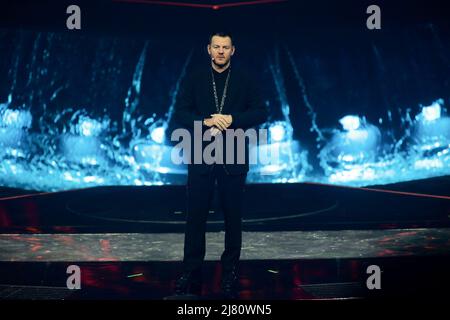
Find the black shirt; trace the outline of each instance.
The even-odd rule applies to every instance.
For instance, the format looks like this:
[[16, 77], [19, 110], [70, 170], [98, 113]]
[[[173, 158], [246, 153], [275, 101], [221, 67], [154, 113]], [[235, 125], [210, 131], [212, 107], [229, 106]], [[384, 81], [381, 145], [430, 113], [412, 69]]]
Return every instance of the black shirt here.
[[[264, 104], [256, 81], [240, 68], [233, 66], [221, 73], [216, 72], [211, 65], [205, 65], [200, 67], [189, 73], [184, 78], [176, 99], [175, 108], [173, 117], [174, 121], [183, 127], [191, 130], [194, 129], [194, 122], [198, 120], [201, 124], [205, 118], [209, 118], [217, 112], [214, 96], [211, 71], [215, 78], [219, 106], [221, 100], [227, 75], [230, 71], [229, 85], [228, 83], [227, 94], [222, 112], [222, 114], [231, 115], [233, 120], [231, 125], [228, 129], [246, 129], [253, 127], [266, 121], [268, 116], [267, 110]], [[248, 161], [244, 164], [236, 164], [226, 165], [228, 173], [243, 173], [248, 171]], [[189, 165], [189, 170], [194, 170], [203, 173], [208, 172], [210, 165], [205, 164], [195, 165]], [[207, 146], [210, 142], [200, 142], [203, 148]], [[207, 127], [203, 125], [201, 129], [206, 131]], [[238, 153], [236, 148], [234, 152], [235, 158]], [[195, 143], [191, 143], [191, 147], [194, 147]], [[246, 153], [249, 151], [246, 145]]]
[[[226, 80], [227, 76], [230, 71], [230, 67], [229, 66], [226, 70], [220, 73], [215, 70], [216, 69], [211, 68], [214, 78], [216, 86], [218, 102], [218, 107], [220, 108], [221, 103]], [[213, 90], [212, 87], [212, 79], [211, 82], [211, 90]], [[227, 97], [224, 101], [226, 102]]]
[[206, 118], [210, 118], [211, 114], [217, 113], [213, 91], [211, 69], [216, 80], [216, 87], [218, 95], [219, 104], [222, 97], [225, 81], [229, 71], [231, 72], [225, 101], [222, 114], [232, 115], [233, 122], [230, 128], [240, 128], [244, 129], [255, 126], [264, 122], [268, 116], [267, 110], [262, 99], [261, 94], [256, 82], [242, 69], [234, 66], [221, 73], [216, 72], [210, 65], [199, 67], [187, 74], [183, 80], [176, 98], [175, 110], [173, 118], [179, 124], [187, 128], [193, 128], [194, 121], [202, 121]]

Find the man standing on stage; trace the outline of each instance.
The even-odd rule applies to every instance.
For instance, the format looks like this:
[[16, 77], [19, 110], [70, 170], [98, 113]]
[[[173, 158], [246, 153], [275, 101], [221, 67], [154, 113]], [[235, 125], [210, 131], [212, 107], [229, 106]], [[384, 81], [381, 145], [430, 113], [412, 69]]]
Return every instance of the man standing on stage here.
[[[244, 186], [249, 167], [248, 160], [248, 146], [246, 142], [242, 147], [234, 145], [231, 151], [224, 148], [223, 159], [225, 159], [227, 152], [233, 152], [234, 160], [244, 153], [246, 162], [224, 160], [219, 163], [208, 164], [204, 161], [195, 164], [191, 152], [191, 161], [188, 167], [188, 180], [187, 185], [188, 195], [187, 216], [184, 245], [183, 275], [176, 281], [176, 295], [201, 294], [201, 269], [205, 254], [205, 234], [207, 217], [213, 196], [215, 182], [217, 181], [220, 201], [225, 221], [225, 248], [221, 256], [222, 272], [221, 288], [224, 294], [231, 297], [236, 294], [238, 281], [237, 268], [240, 256], [242, 239], [242, 210]], [[235, 52], [232, 36], [227, 33], [220, 32], [211, 34], [207, 48], [211, 62], [187, 75], [180, 90], [175, 108], [174, 120], [188, 129], [193, 129], [196, 120], [204, 131], [209, 130], [214, 139], [221, 135], [223, 139], [222, 145], [226, 145], [226, 129], [246, 129], [262, 123], [266, 121], [267, 113], [256, 84], [243, 70], [231, 66], [231, 58]], [[202, 140], [202, 151], [205, 144]]]

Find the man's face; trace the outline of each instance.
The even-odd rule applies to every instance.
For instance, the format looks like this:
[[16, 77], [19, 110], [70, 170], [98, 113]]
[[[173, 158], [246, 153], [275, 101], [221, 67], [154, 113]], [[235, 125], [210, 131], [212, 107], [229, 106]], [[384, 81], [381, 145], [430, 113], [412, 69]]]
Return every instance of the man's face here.
[[233, 45], [230, 37], [212, 36], [211, 42], [208, 46], [208, 52], [213, 61], [217, 66], [222, 67], [228, 64], [233, 54], [235, 49]]

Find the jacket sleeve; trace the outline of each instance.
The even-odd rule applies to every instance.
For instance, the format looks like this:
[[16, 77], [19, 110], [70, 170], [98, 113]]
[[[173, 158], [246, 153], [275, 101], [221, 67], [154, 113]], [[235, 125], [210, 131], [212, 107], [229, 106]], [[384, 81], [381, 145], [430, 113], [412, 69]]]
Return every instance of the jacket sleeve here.
[[180, 87], [180, 89], [177, 95], [174, 111], [173, 118], [175, 122], [184, 127], [190, 129], [194, 129], [194, 121], [203, 121], [203, 117], [199, 113], [195, 112], [194, 87], [194, 78], [192, 75], [188, 75], [183, 81]]
[[261, 93], [259, 89], [253, 81], [248, 81], [247, 87], [246, 98], [246, 103], [247, 109], [244, 111], [231, 113], [233, 121], [231, 126], [234, 128], [240, 128], [245, 129], [256, 126], [265, 122], [268, 118], [268, 111], [263, 101]]

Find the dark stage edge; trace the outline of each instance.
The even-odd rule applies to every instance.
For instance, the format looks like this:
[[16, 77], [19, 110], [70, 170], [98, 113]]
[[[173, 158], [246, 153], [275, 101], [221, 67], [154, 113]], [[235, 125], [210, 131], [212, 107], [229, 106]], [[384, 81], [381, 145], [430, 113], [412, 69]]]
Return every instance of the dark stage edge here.
[[[450, 227], [450, 179], [446, 176], [375, 187], [359, 188], [311, 183], [273, 184], [254, 184], [246, 186], [244, 201], [243, 227], [245, 231], [273, 231], [375, 229]], [[6, 195], [0, 198], [0, 233], [117, 233], [184, 233], [186, 212], [186, 186], [177, 185], [144, 187], [125, 186], [97, 187], [93, 188], [52, 193], [21, 195]], [[223, 218], [217, 196], [213, 201], [207, 227], [208, 231], [223, 231]]]
[[[251, 260], [243, 260], [240, 266], [239, 281], [240, 286], [236, 300], [246, 301], [253, 300], [337, 300], [406, 299], [433, 301], [441, 301], [449, 298], [447, 291], [450, 280], [448, 273], [450, 266], [449, 256], [438, 256], [424, 257], [413, 257], [326, 259]], [[175, 279], [180, 275], [181, 262], [157, 262], [128, 261], [120, 262], [0, 262], [0, 270], [3, 278], [0, 287], [0, 299], [5, 300], [165, 300], [172, 298]], [[203, 280], [202, 295], [198, 297], [181, 297], [182, 300], [224, 300], [225, 298], [220, 292], [221, 269], [219, 263], [207, 260], [203, 268]], [[66, 286], [68, 266], [74, 264], [80, 267], [81, 275], [81, 288], [77, 290], [69, 290]], [[381, 269], [380, 289], [369, 289], [366, 284], [370, 275], [367, 271], [373, 264]]]

